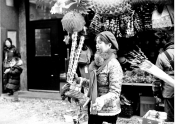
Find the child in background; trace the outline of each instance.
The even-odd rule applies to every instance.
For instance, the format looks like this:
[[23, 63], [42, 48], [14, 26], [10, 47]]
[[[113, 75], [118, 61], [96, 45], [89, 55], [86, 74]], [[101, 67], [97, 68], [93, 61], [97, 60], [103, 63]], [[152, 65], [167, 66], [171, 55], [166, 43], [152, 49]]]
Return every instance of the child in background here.
[[5, 86], [6, 90], [7, 88], [8, 94], [9, 95], [14, 95], [14, 100], [12, 101], [18, 101], [18, 91], [20, 87], [20, 76], [23, 70], [21, 67], [23, 63], [21, 59], [16, 57], [13, 57], [10, 62], [9, 64], [9, 68], [6, 68], [4, 72], [5, 73], [3, 74], [7, 76], [6, 81], [7, 79], [7, 84]]

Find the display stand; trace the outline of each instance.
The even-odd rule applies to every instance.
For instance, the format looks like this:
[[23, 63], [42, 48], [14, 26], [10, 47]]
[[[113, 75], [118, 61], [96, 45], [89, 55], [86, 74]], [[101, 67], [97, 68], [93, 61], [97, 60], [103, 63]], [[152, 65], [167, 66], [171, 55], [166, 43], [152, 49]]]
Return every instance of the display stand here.
[[131, 86], [152, 86], [152, 84], [142, 83], [122, 83], [122, 85]]
[[[123, 94], [127, 99], [131, 101], [132, 104], [131, 104], [133, 108], [133, 115], [137, 115], [139, 116], [143, 114], [141, 114], [142, 108], [142, 100], [141, 102], [142, 97], [154, 98], [153, 97], [152, 84], [144, 83], [122, 83], [122, 90], [121, 94]], [[144, 101], [146, 102], [146, 105], [143, 104], [143, 106], [150, 106], [152, 103], [152, 101]], [[147, 110], [143, 109], [144, 113], [146, 113], [144, 112], [149, 110], [147, 108]], [[149, 104], [147, 103], [149, 102]]]

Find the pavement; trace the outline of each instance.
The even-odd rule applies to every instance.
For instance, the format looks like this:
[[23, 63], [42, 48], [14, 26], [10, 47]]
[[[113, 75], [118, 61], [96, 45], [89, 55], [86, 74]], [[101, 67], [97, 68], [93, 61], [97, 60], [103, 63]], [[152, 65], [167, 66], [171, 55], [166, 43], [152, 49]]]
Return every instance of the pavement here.
[[[19, 98], [32, 98], [45, 99], [60, 100], [61, 99], [59, 91], [51, 91], [53, 92], [45, 91], [19, 91], [18, 94]], [[6, 94], [1, 94], [1, 97], [5, 97], [8, 98], [6, 97], [10, 98], [11, 97]]]
[[[19, 98], [31, 98], [35, 99], [33, 98], [42, 99], [46, 99], [57, 100], [61, 100], [60, 94], [59, 91], [19, 91], [18, 94]], [[129, 121], [129, 120], [134, 118], [135, 119], [142, 123], [142, 117], [136, 116], [134, 116], [130, 118], [125, 118], [121, 117], [121, 119], [123, 119], [127, 121]], [[1, 94], [0, 98], [1, 97], [8, 99], [13, 99], [13, 96], [9, 96], [6, 94]], [[82, 123], [85, 124], [87, 124], [87, 122]], [[65, 124], [67, 124], [66, 122]]]
[[[28, 91], [18, 91], [18, 94], [19, 98], [38, 98], [42, 99], [40, 98], [45, 99], [59, 100], [61, 99], [60, 94], [60, 92], [58, 91], [41, 90], [35, 90], [31, 89]], [[0, 97], [8, 97], [8, 98], [10, 97], [6, 94], [1, 94]], [[66, 82], [61, 82], [60, 85], [60, 90], [62, 87], [65, 83]]]

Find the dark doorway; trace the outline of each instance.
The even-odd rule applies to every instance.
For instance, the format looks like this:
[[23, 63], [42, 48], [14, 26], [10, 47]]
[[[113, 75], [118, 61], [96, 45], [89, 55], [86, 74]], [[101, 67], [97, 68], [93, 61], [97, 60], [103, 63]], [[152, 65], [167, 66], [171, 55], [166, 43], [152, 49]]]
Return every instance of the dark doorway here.
[[64, 59], [66, 55], [66, 47], [63, 41], [64, 36], [62, 27], [61, 22], [61, 20], [57, 19], [59, 20], [53, 20], [33, 21], [29, 22], [28, 32], [27, 55], [27, 61], [28, 81], [28, 89], [43, 90], [59, 90], [60, 77], [60, 73], [65, 71], [64, 70]]

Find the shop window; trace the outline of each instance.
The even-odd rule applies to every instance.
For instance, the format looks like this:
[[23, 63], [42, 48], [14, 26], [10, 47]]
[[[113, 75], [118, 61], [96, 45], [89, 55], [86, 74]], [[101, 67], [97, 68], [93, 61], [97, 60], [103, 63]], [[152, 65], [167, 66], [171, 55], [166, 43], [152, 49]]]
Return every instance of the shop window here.
[[51, 56], [51, 49], [50, 34], [50, 29], [48, 28], [46, 29], [35, 29], [35, 53], [36, 51], [35, 55], [38, 56]]
[[54, 1], [52, 0], [29, 0], [29, 20], [31, 21], [40, 20], [44, 20], [58, 18], [62, 18], [62, 15], [58, 14], [51, 14], [50, 12], [51, 8], [54, 4]]

